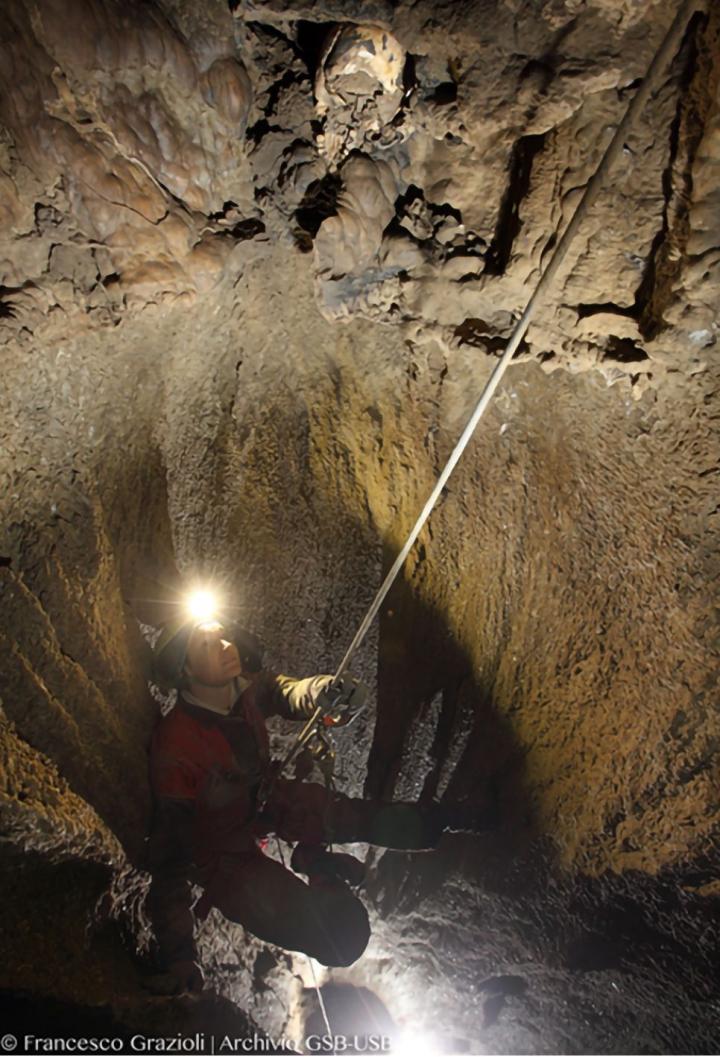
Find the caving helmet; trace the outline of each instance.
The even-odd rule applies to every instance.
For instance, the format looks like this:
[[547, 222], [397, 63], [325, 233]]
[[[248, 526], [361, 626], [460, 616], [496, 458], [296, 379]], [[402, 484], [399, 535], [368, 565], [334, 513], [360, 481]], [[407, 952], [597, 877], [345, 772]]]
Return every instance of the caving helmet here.
[[244, 672], [253, 673], [261, 670], [262, 664], [263, 647], [259, 638], [233, 621], [225, 621], [221, 618], [214, 618], [210, 621], [184, 617], [164, 624], [153, 648], [152, 681], [165, 690], [176, 688], [181, 689], [188, 685], [188, 678], [185, 669], [186, 658], [191, 634], [196, 628], [208, 623], [220, 624], [223, 629], [224, 637], [236, 645]]

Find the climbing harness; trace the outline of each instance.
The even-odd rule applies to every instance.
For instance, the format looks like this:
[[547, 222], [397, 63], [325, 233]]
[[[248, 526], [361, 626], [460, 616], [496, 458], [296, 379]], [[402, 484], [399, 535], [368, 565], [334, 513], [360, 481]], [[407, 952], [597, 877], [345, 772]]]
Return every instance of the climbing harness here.
[[307, 749], [320, 769], [329, 793], [334, 791], [334, 771], [336, 754], [330, 735], [334, 729], [351, 725], [366, 708], [365, 701], [359, 708], [354, 705], [352, 695], [347, 695], [341, 679], [334, 677], [332, 684], [321, 691], [316, 707], [296, 737], [285, 757], [273, 767], [259, 788], [257, 799], [258, 806], [261, 810], [267, 802], [277, 779], [303, 749]]

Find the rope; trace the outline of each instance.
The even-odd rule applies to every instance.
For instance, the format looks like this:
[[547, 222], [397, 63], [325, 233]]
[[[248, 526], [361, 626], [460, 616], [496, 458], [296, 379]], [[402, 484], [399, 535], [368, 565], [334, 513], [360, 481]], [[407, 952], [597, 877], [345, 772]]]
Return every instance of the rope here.
[[321, 990], [318, 984], [314, 966], [312, 959], [308, 957], [308, 961], [316, 990], [320, 1007], [327, 1031], [328, 1034], [332, 1039], [333, 1035]]
[[333, 679], [336, 683], [348, 668], [350, 660], [364, 638], [447, 482], [464, 451], [522, 340], [541, 300], [554, 279], [585, 216], [598, 197], [604, 178], [622, 150], [627, 133], [643, 108], [661, 73], [678, 48], [687, 25], [695, 11], [704, 8], [706, 0], [684, 0], [632, 101], [606, 150], [549, 262], [513, 331], [503, 355], [495, 367], [465, 428], [436, 483], [406, 541], [387, 575], [339, 666]]
[[[312, 958], [306, 954], [307, 961], [310, 969], [317, 995], [318, 1001], [327, 1032], [331, 1038], [333, 1035], [324, 1001], [317, 978]], [[279, 839], [276, 835], [275, 839], [277, 851], [282, 864], [287, 870], [287, 866]]]

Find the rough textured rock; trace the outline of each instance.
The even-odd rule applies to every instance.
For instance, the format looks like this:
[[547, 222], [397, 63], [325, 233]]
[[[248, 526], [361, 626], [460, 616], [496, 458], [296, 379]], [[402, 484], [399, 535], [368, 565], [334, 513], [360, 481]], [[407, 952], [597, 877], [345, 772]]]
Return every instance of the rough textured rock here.
[[[4, 345], [0, 461], [1, 692], [2, 990], [24, 1016], [129, 1031], [251, 1030], [234, 1003], [270, 1034], [297, 1036], [314, 1007], [304, 960], [261, 944], [212, 913], [199, 932], [209, 982], [222, 996], [197, 1004], [147, 1000], [140, 983], [153, 964], [144, 911], [143, 839], [149, 815], [145, 752], [158, 705], [146, 681], [148, 640], [183, 582], [211, 576], [235, 599], [239, 616], [263, 636], [271, 665], [298, 674], [334, 669], [445, 461], [557, 237], [673, 15], [662, 2], [477, 0], [473, 4], [278, 2], [6, 3], [0, 43], [0, 331]], [[369, 854], [366, 895], [376, 930], [366, 957], [325, 982], [361, 986], [382, 1000], [395, 1023], [441, 1029], [444, 1045], [476, 1052], [712, 1052], [719, 997], [717, 624], [718, 216], [719, 15], [696, 16], [503, 385], [352, 667], [374, 691], [370, 713], [340, 737], [339, 785], [352, 793], [482, 801], [496, 789], [503, 826], [498, 838], [449, 837], [433, 855]], [[383, 46], [393, 54], [373, 81]]]
[[235, 49], [230, 14], [225, 10], [223, 30], [183, 38], [168, 14], [150, 4], [119, 4], [113, 0], [80, 0], [72, 5], [11, 3], [7, 8], [2, 73], [3, 176], [0, 207], [4, 222], [2, 285], [11, 296], [5, 325], [22, 333], [37, 333], [36, 315], [95, 314], [98, 323], [113, 321], [126, 301], [190, 295], [213, 286], [234, 246], [223, 224], [226, 203], [252, 211], [250, 178], [242, 142], [251, 101], [251, 84]]

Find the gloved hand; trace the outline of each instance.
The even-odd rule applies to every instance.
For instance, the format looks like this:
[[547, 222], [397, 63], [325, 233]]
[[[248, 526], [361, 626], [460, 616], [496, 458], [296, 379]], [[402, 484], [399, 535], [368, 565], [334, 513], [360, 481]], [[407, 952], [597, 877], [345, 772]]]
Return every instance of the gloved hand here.
[[318, 706], [328, 715], [346, 713], [354, 716], [365, 706], [368, 691], [364, 684], [348, 676], [343, 676], [337, 685], [333, 685], [334, 676], [321, 674], [297, 680], [281, 675], [275, 677], [278, 693], [284, 700], [292, 718], [310, 718]]
[[166, 995], [177, 995], [185, 993], [200, 993], [204, 987], [204, 976], [198, 962], [187, 960], [171, 963], [166, 972], [157, 974], [148, 978], [144, 982], [144, 986], [155, 994]]
[[[321, 689], [316, 699], [316, 704], [322, 708], [327, 725], [343, 725], [351, 721], [366, 705], [369, 691], [365, 684], [358, 680], [346, 674], [333, 687], [333, 677], [327, 676], [327, 682]], [[337, 723], [327, 722], [333, 716], [337, 717]]]

